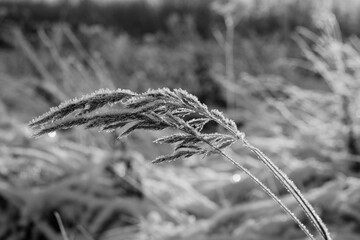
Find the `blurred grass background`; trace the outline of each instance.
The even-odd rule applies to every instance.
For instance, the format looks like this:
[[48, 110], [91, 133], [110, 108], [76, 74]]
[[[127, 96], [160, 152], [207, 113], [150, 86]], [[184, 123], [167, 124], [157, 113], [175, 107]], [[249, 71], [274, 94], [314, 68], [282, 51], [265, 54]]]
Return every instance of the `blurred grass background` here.
[[[127, 88], [137, 92], [159, 87], [182, 88], [196, 95], [210, 107], [222, 109], [246, 133], [250, 140], [284, 169], [303, 192], [329, 226], [334, 239], [359, 239], [360, 220], [359, 95], [360, 54], [359, 29], [360, 2], [355, 0], [334, 0], [322, 1], [300, 0], [237, 0], [229, 1], [183, 0], [41, 1], [0, 1], [0, 239], [200, 239], [305, 239], [304, 235], [288, 217], [245, 176], [215, 155], [205, 159], [192, 158], [179, 162], [157, 166], [149, 164], [150, 160], [171, 150], [151, 143], [159, 133], [137, 133], [124, 140], [118, 140], [116, 135], [78, 129], [58, 132], [54, 135], [33, 140], [26, 122], [64, 101], [103, 88]], [[280, 185], [253, 156], [238, 144], [228, 151], [230, 155], [249, 168], [274, 191], [306, 222], [305, 217]], [[217, 128], [210, 124], [207, 130]]]

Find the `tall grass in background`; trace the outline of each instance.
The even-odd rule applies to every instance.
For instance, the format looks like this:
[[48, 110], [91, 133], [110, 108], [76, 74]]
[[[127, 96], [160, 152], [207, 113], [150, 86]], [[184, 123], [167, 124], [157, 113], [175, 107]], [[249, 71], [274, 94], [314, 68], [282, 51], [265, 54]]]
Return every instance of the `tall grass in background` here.
[[[278, 62], [289, 68], [292, 63], [314, 73], [319, 82], [324, 81], [331, 92], [325, 89], [315, 90], [302, 88], [280, 77], [270, 76], [252, 76], [245, 72], [235, 74], [234, 65], [234, 38], [233, 34], [235, 25], [227, 24], [223, 36], [219, 30], [215, 30], [215, 36], [225, 53], [225, 78], [220, 77], [218, 82], [223, 88], [232, 93], [231, 102], [242, 102], [249, 98], [256, 102], [258, 98], [279, 113], [288, 124], [295, 128], [300, 135], [312, 135], [322, 145], [336, 150], [342, 145], [351, 155], [359, 155], [358, 130], [359, 88], [359, 82], [357, 78], [359, 74], [359, 39], [354, 36], [346, 40], [342, 38], [344, 34], [335, 15], [332, 11], [337, 6], [335, 2], [315, 3], [310, 12], [311, 14], [309, 19], [312, 23], [312, 30], [300, 26], [294, 38], [304, 57], [296, 59], [288, 59], [287, 62]], [[217, 11], [223, 10], [224, 19], [228, 18], [230, 22], [239, 24], [238, 17], [232, 13], [226, 6]], [[231, 1], [232, 6], [236, 6], [237, 1]], [[341, 139], [337, 138], [338, 134], [345, 137]], [[318, 108], [324, 109], [324, 112], [318, 112]], [[329, 127], [335, 131], [329, 132]], [[344, 140], [345, 144], [340, 142]]]
[[[12, 35], [15, 40], [15, 46], [28, 61], [32, 67], [34, 72], [38, 76], [38, 80], [31, 82], [31, 88], [35, 90], [44, 101], [50, 104], [56, 104], [76, 94], [83, 94], [88, 91], [92, 91], [102, 87], [115, 87], [110, 74], [104, 63], [103, 59], [95, 53], [87, 51], [69, 26], [60, 24], [49, 29], [43, 28], [38, 28], [34, 36], [37, 40], [36, 45], [28, 39], [21, 28], [15, 26], [10, 28], [8, 33]], [[98, 143], [92, 143], [88, 142], [88, 144], [100, 144], [104, 147], [108, 148], [106, 140], [98, 138]], [[82, 141], [91, 139], [85, 136], [92, 133], [84, 133], [86, 135], [78, 134]]]
[[[359, 134], [358, 130], [359, 126], [358, 115], [359, 117], [360, 87], [360, 83], [359, 79], [360, 73], [360, 40], [356, 37], [352, 37], [347, 40], [343, 39], [339, 25], [335, 15], [323, 10], [315, 19], [315, 23], [320, 33], [315, 33], [303, 28], [299, 29], [297, 37], [295, 38], [305, 57], [308, 62], [303, 64], [310, 70], [318, 74], [327, 85], [333, 97], [336, 102], [337, 110], [343, 129], [339, 130], [345, 139], [345, 146], [349, 154], [354, 155], [360, 155]], [[359, 170], [359, 165], [355, 163], [357, 171]]]

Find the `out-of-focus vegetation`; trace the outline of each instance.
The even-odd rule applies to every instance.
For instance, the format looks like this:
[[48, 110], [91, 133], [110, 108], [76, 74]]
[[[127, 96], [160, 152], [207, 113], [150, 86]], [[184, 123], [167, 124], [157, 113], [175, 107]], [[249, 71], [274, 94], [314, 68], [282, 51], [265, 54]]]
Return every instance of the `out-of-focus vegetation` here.
[[[125, 141], [116, 139], [116, 133], [108, 134], [81, 129], [72, 129], [37, 139], [30, 139], [30, 131], [26, 126], [31, 119], [64, 100], [92, 92], [100, 88], [126, 88], [137, 91], [160, 87], [183, 88], [196, 95], [207, 105], [222, 109], [247, 135], [250, 140], [280, 165], [315, 207], [329, 227], [334, 239], [358, 239], [360, 226], [359, 135], [359, 39], [360, 2], [353, 0], [313, 1], [309, 0], [258, 1], [86, 1], [77, 1], [1, 1], [0, 7], [0, 239], [230, 239], [304, 239], [304, 235], [289, 218], [244, 175], [216, 156], [205, 158], [191, 158], [168, 165], [153, 166], [148, 162], [158, 155], [170, 152], [166, 147], [151, 144], [158, 134], [137, 133]], [[306, 219], [279, 183], [240, 145], [235, 145], [228, 154], [249, 168], [293, 209], [302, 221]], [[231, 24], [225, 22], [227, 17], [233, 20], [234, 33], [231, 39]], [[210, 124], [206, 128], [217, 127]]]
[[99, 24], [109, 28], [124, 30], [128, 33], [135, 36], [162, 31], [169, 32], [173, 31], [173, 26], [169, 25], [175, 15], [185, 21], [191, 19], [198, 33], [203, 37], [209, 37], [215, 24], [219, 22], [219, 16], [213, 11], [218, 2], [224, 3], [232, 2], [221, 10], [224, 11], [229, 8], [242, 19], [237, 26], [237, 30], [243, 34], [249, 34], [256, 33], [265, 34], [277, 32], [285, 35], [300, 26], [313, 30], [312, 17], [317, 8], [321, 8], [332, 12], [336, 17], [344, 35], [360, 34], [358, 27], [360, 4], [357, 0], [322, 0], [318, 1], [306, 0], [256, 0], [252, 1], [246, 0], [220, 1], [216, 0], [107, 0], [103, 1], [97, 0], [3, 0], [1, 4], [2, 14], [6, 20], [19, 22], [24, 25], [30, 27], [37, 23], [45, 23], [49, 24], [61, 22], [66, 22], [73, 26], [78, 26], [82, 24]]

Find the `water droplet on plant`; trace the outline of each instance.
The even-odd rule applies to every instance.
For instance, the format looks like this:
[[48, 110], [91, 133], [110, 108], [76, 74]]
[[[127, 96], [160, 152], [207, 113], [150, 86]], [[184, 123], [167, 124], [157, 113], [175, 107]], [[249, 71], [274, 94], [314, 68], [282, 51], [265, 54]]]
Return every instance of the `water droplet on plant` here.
[[241, 179], [241, 175], [237, 173], [238, 174], [234, 174], [232, 177], [232, 181], [235, 183], [239, 182]]

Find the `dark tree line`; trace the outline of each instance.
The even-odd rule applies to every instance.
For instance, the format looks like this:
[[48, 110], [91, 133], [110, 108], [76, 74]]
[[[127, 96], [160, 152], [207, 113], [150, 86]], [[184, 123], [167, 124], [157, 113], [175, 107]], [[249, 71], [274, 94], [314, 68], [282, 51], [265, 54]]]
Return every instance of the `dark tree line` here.
[[[0, 5], [0, 25], [9, 22], [14, 22], [30, 28], [38, 24], [65, 22], [75, 27], [82, 24], [92, 25], [96, 24], [126, 32], [134, 36], [141, 36], [148, 33], [167, 32], [172, 32], [174, 26], [169, 24], [169, 19], [175, 15], [180, 22], [190, 19], [196, 32], [201, 36], [207, 38], [212, 36], [212, 29], [224, 25], [223, 18], [213, 11], [213, 2], [218, 0], [161, 0], [157, 1], [133, 0], [116, 0], [103, 2], [102, 0], [83, 0], [75, 1], [71, 0], [45, 1], [17, 0], [1, 0]], [[237, 25], [237, 31], [244, 35], [256, 33], [261, 34], [281, 33], [286, 37], [300, 25], [313, 30], [313, 16], [315, 1], [309, 0], [294, 0], [280, 6], [273, 5], [278, 1], [254, 0], [250, 8], [245, 11], [240, 4], [234, 12], [244, 12], [240, 22]], [[344, 7], [341, 0], [333, 0], [333, 6], [331, 10], [337, 18], [344, 35], [349, 35], [353, 34], [360, 35], [358, 24], [360, 20], [360, 3], [358, 12], [356, 6]]]
[[12, 22], [29, 29], [40, 24], [50, 24], [62, 22], [68, 23], [75, 28], [81, 24], [92, 25], [100, 25], [105, 27], [127, 32], [131, 35], [136, 36], [162, 31], [166, 32], [169, 31], [169, 18], [175, 14], [180, 21], [186, 18], [192, 20], [195, 26], [195, 30], [203, 37], [208, 37], [211, 32], [210, 26], [213, 17], [211, 11], [209, 1], [205, 0], [177, 1], [163, 1], [158, 5], [151, 5], [149, 2], [141, 0], [125, 1], [115, 1], [104, 3], [101, 1], [81, 0], [77, 4], [67, 0], [49, 4], [45, 1], [38, 1], [34, 2], [30, 1], [8, 1], [0, 3], [0, 12], [2, 12], [2, 17], [0, 14], [0, 24]]

